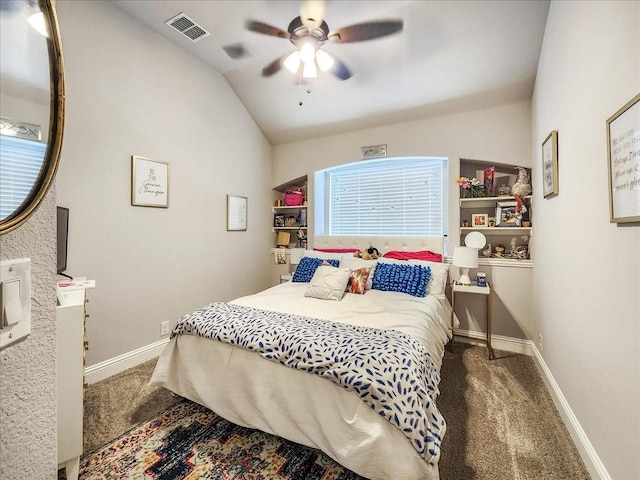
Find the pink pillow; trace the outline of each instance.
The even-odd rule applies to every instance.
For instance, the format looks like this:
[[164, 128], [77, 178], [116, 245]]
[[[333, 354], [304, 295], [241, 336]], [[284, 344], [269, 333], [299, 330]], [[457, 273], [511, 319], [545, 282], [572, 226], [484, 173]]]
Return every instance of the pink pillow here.
[[317, 251], [331, 253], [352, 253], [357, 251], [358, 250], [354, 248], [348, 249], [350, 248], [344, 249], [329, 249], [313, 248], [314, 251]]
[[388, 258], [400, 260], [420, 260], [436, 262], [442, 262], [442, 255], [431, 251], [417, 251], [413, 252], [405, 251], [390, 251], [383, 254], [383, 258]]

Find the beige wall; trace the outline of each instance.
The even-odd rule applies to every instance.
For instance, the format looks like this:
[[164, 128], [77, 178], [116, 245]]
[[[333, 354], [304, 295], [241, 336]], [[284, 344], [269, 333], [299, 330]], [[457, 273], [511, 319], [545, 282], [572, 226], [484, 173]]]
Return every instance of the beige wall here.
[[[537, 227], [533, 239], [536, 255], [533, 284], [535, 341], [541, 333], [544, 339], [543, 357], [610, 477], [603, 477], [623, 480], [640, 478], [640, 333], [640, 225], [623, 226], [609, 223], [608, 198], [606, 120], [640, 91], [640, 2], [593, 1], [589, 2], [552, 2], [549, 14], [533, 100], [533, 148], [534, 167], [540, 160], [540, 144], [552, 130], [559, 130], [559, 196], [543, 199], [540, 189], [536, 189], [534, 201]], [[541, 185], [540, 169], [534, 169], [533, 185]]]
[[5, 480], [44, 479], [57, 479], [56, 396], [56, 297], [55, 289], [56, 243], [55, 188], [52, 188], [34, 215], [21, 227], [0, 237], [0, 260], [31, 258], [31, 334], [24, 339], [0, 351], [0, 478]]
[[[70, 207], [69, 274], [96, 279], [96, 289], [90, 291], [87, 366], [92, 365], [159, 341], [161, 321], [172, 324], [181, 316], [212, 301], [223, 301], [270, 286], [268, 250], [271, 244], [271, 148], [249, 114], [220, 74], [105, 1], [61, 1], [57, 3], [67, 74], [67, 118], [63, 153], [58, 178], [58, 204]], [[170, 162], [169, 209], [130, 206], [131, 154]], [[248, 196], [248, 231], [226, 232], [226, 194]]]

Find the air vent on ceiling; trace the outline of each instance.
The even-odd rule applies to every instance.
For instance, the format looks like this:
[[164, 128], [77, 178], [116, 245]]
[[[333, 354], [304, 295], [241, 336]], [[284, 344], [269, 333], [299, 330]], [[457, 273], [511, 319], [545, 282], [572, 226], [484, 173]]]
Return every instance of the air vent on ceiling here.
[[212, 34], [206, 30], [200, 25], [199, 25], [186, 15], [181, 13], [166, 21], [165, 24], [166, 24], [191, 40], [192, 42], [196, 42]]

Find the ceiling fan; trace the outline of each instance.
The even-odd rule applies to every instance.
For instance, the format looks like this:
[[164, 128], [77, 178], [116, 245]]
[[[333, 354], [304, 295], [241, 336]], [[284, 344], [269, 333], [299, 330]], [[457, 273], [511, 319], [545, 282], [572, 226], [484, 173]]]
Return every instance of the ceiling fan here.
[[291, 21], [286, 31], [274, 26], [261, 22], [252, 20], [247, 22], [246, 27], [249, 31], [290, 40], [296, 49], [292, 53], [288, 53], [274, 60], [263, 68], [262, 75], [266, 77], [272, 76], [284, 67], [293, 73], [299, 72], [302, 66], [302, 78], [316, 78], [318, 69], [324, 72], [329, 71], [342, 81], [352, 77], [351, 71], [342, 61], [321, 49], [327, 41], [334, 43], [350, 43], [370, 40], [390, 35], [401, 31], [403, 27], [403, 20], [383, 20], [360, 23], [341, 28], [331, 31], [323, 19], [324, 7], [324, 1], [315, 0], [302, 2], [301, 15]]

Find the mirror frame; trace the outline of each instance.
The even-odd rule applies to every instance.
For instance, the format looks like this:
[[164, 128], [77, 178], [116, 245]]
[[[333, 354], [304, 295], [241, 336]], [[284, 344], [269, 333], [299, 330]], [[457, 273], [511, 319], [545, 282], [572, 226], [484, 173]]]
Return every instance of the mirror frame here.
[[52, 185], [58, 168], [63, 137], [65, 106], [65, 92], [64, 69], [60, 34], [53, 0], [38, 0], [39, 6], [43, 13], [47, 23], [49, 34], [47, 39], [50, 77], [50, 116], [48, 142], [42, 169], [29, 197], [27, 197], [18, 210], [8, 217], [0, 222], [0, 235], [8, 233], [24, 224], [36, 211]]

